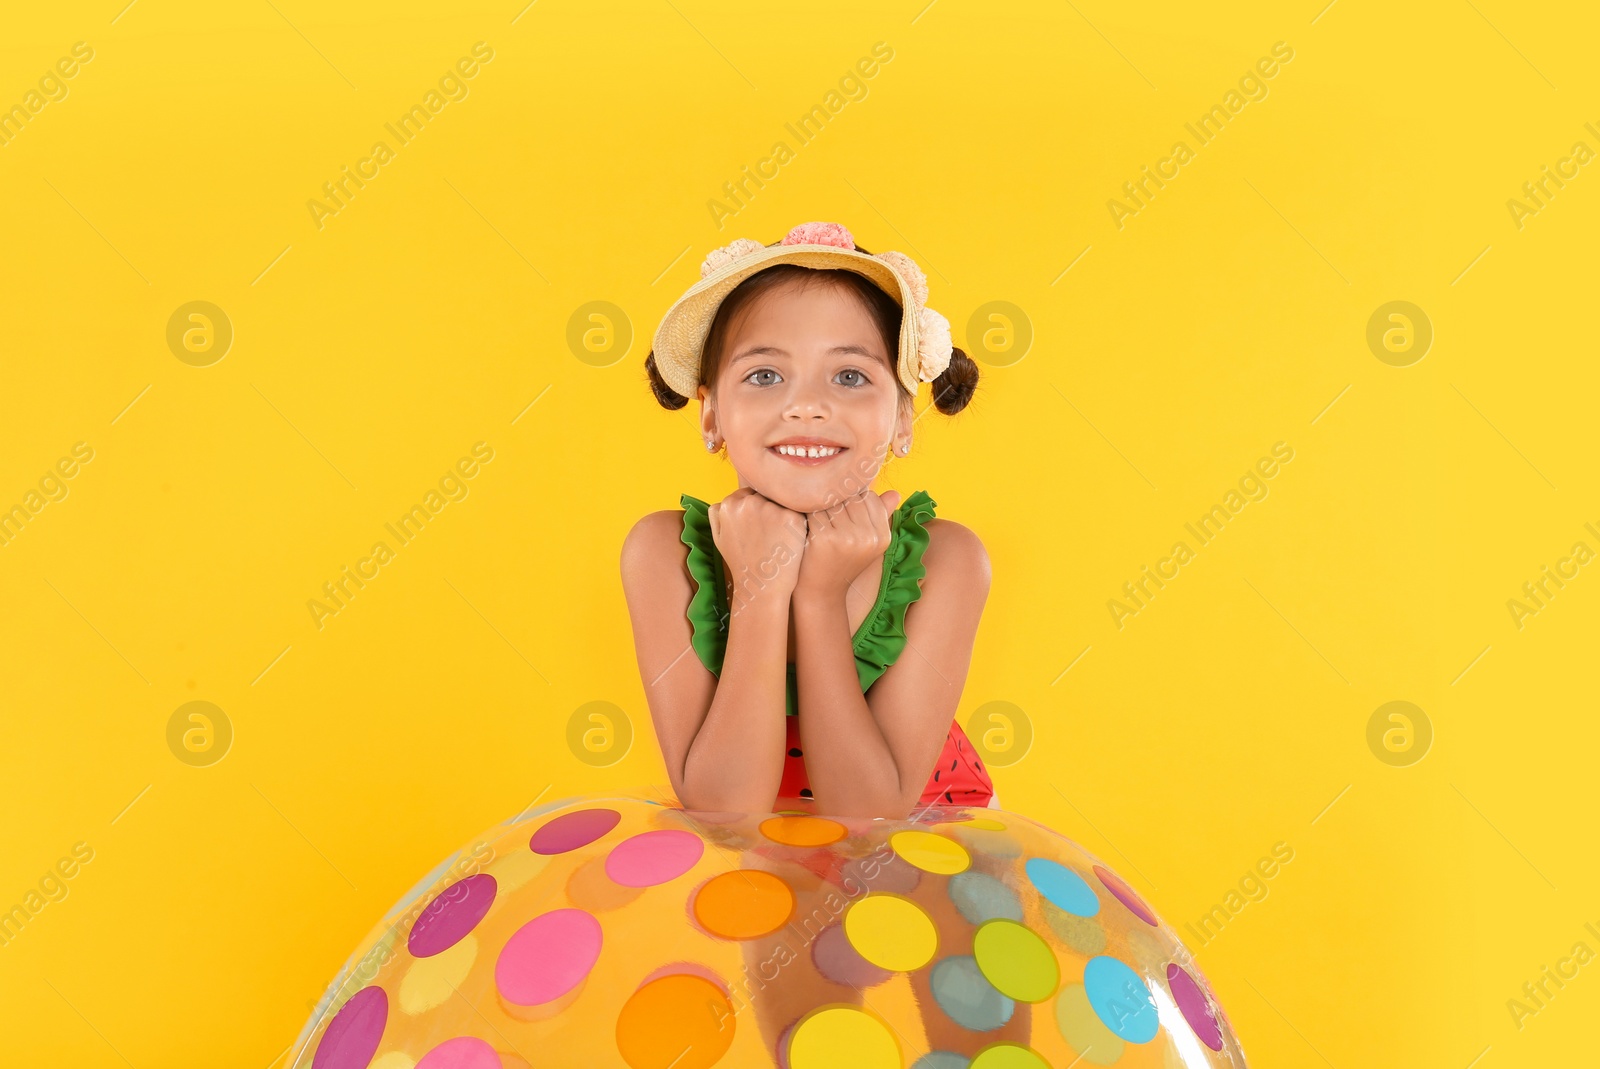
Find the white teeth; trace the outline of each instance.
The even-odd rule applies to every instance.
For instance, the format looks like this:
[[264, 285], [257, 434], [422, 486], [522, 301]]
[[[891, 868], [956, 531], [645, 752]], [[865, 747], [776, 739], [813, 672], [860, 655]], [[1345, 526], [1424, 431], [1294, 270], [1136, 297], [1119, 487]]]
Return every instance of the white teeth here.
[[834, 455], [841, 450], [835, 447], [780, 445], [776, 447], [778, 451], [786, 455], [802, 456], [815, 458]]

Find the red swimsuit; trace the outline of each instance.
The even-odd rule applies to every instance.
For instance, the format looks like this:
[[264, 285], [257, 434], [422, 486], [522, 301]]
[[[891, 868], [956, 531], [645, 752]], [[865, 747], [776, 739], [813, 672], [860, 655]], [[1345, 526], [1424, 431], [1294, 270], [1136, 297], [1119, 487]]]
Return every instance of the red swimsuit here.
[[[965, 733], [958, 723], [952, 721], [943, 749], [919, 801], [919, 806], [946, 805], [987, 807], [994, 794], [993, 784]], [[786, 717], [787, 754], [779, 790], [779, 798], [811, 798], [800, 741], [798, 717]]]

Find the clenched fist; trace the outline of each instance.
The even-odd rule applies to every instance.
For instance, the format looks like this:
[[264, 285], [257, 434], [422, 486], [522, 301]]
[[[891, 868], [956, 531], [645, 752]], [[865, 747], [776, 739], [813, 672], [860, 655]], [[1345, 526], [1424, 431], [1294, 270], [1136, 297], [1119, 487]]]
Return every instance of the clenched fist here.
[[851, 582], [875, 560], [881, 560], [891, 540], [890, 516], [900, 503], [902, 495], [894, 489], [875, 494], [870, 488], [828, 509], [806, 514], [808, 535], [796, 591], [807, 597], [843, 597]]
[[748, 486], [737, 490], [707, 509], [712, 536], [735, 588], [729, 602], [732, 612], [749, 605], [776, 603], [786, 606], [797, 586], [806, 545], [806, 516], [773, 502]]

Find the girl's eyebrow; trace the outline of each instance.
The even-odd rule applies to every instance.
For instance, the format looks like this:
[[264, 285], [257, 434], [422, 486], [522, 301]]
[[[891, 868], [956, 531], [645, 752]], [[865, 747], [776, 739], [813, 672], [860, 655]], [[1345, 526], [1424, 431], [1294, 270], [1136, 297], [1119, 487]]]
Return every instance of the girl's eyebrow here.
[[[734, 357], [730, 362], [730, 366], [740, 361], [759, 356], [770, 355], [789, 357], [789, 353], [779, 347], [767, 345], [745, 350]], [[834, 347], [828, 351], [829, 355], [851, 354], [870, 359], [877, 359], [873, 352], [860, 345], [851, 344]]]

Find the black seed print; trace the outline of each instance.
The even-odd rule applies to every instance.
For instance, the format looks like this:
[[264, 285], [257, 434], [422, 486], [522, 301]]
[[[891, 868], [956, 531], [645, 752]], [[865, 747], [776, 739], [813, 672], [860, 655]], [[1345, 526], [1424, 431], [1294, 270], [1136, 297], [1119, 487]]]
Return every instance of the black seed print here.
[[789, 756], [794, 757], [800, 757], [803, 755], [803, 751], [799, 748], [790, 748], [788, 752]]
[[940, 776], [940, 770], [935, 770], [933, 777], [935, 781], [938, 781]]
[[801, 796], [806, 798], [810, 798], [813, 796], [813, 792], [808, 788], [802, 788], [800, 792]]
[[957, 760], [952, 760], [952, 763], [950, 767], [952, 771], [956, 769], [958, 762]]
[[950, 791], [946, 790], [944, 793], [944, 796], [947, 802], [953, 802], [954, 801]]

